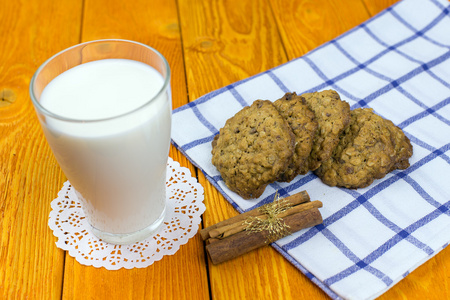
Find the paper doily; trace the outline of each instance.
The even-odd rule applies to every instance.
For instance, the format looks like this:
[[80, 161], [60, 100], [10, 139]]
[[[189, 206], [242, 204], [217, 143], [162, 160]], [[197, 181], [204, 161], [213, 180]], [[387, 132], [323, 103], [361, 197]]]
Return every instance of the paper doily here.
[[189, 169], [180, 166], [178, 162], [174, 161], [169, 157], [167, 167], [167, 175], [166, 179], [167, 193], [166, 215], [163, 222], [157, 233], [143, 241], [128, 245], [115, 245], [103, 242], [91, 233], [90, 227], [86, 219], [80, 203], [73, 189], [68, 181], [64, 183], [63, 187], [56, 198], [51, 203], [52, 210], [49, 216], [49, 226], [58, 239], [56, 243], [57, 247], [65, 250], [81, 264], [97, 267], [104, 267], [109, 270], [140, 268], [146, 267], [161, 259], [166, 255], [173, 255], [178, 249], [197, 233], [202, 213], [206, 210], [203, 201], [203, 188], [191, 174]]

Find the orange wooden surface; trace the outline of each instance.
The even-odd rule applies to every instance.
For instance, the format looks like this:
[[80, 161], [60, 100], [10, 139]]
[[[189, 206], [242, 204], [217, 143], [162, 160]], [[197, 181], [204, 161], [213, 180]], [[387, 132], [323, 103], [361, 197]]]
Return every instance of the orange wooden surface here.
[[[195, 299], [326, 299], [327, 295], [311, 282], [272, 248], [266, 247], [215, 267], [206, 258], [203, 243], [198, 234], [174, 255], [166, 257], [145, 269], [111, 271], [82, 266], [66, 253], [55, 246], [56, 239], [47, 225], [50, 204], [66, 179], [56, 162], [43, 136], [28, 95], [28, 85], [32, 75], [39, 65], [54, 53], [80, 42], [104, 38], [119, 38], [135, 40], [149, 45], [161, 51], [171, 64], [173, 107], [178, 107], [218, 88], [276, 66], [305, 53], [359, 24], [396, 1], [392, 0], [227, 0], [138, 0], [134, 1], [82, 0], [60, 1], [43, 0], [17, 1], [0, 0], [0, 279], [0, 299]], [[448, 247], [413, 272], [383, 295], [380, 299], [450, 299], [449, 271], [450, 251]], [[205, 202], [207, 209], [203, 216], [203, 226], [208, 226], [238, 213], [226, 201], [186, 159], [181, 153], [172, 147], [169, 155], [191, 170], [205, 189]]]

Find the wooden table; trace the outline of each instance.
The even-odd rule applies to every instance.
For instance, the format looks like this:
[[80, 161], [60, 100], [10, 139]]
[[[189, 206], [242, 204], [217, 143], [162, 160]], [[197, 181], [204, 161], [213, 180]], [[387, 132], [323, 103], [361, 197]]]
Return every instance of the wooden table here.
[[[81, 265], [73, 258], [55, 246], [56, 239], [47, 224], [51, 200], [55, 198], [66, 179], [46, 142], [29, 98], [28, 87], [31, 77], [40, 64], [57, 52], [77, 43], [96, 39], [115, 38], [135, 40], [149, 45], [161, 51], [168, 60], [172, 70], [173, 108], [178, 107], [218, 88], [266, 70], [300, 56], [357, 25], [397, 1], [395, 0], [234, 0], [139, 0], [129, 1], [107, 0], [46, 0], [16, 1], [0, 0], [0, 230], [0, 298], [53, 299], [110, 299], [114, 298], [135, 299], [326, 299], [327, 295], [269, 246], [218, 266], [212, 265], [205, 254], [204, 245], [198, 234], [172, 256], [167, 256], [145, 269], [111, 271]], [[446, 248], [383, 295], [381, 299], [450, 299], [450, 247]], [[203, 216], [203, 226], [208, 226], [236, 214], [234, 209], [178, 151], [172, 148], [170, 155], [197, 176], [205, 191], [205, 202], [207, 209]]]

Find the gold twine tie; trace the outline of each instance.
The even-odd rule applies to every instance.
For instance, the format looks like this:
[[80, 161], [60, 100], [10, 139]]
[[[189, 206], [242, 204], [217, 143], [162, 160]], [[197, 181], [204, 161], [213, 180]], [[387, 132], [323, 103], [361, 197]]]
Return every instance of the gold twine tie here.
[[286, 236], [290, 234], [289, 227], [282, 218], [278, 217], [278, 215], [286, 211], [292, 207], [291, 203], [283, 198], [281, 200], [279, 197], [278, 192], [276, 192], [273, 202], [264, 205], [259, 208], [259, 211], [264, 214], [265, 218], [255, 217], [250, 217], [245, 220], [244, 223], [246, 226], [244, 230], [248, 232], [248, 234], [264, 231], [268, 232], [265, 243], [271, 243]]

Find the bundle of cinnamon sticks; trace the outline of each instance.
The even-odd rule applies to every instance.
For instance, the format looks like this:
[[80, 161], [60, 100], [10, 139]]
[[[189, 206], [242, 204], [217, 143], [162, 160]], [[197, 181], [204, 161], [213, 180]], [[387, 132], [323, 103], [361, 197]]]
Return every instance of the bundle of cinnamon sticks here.
[[318, 208], [322, 207], [322, 202], [318, 201], [310, 201], [310, 197], [306, 191], [301, 192], [285, 198], [277, 199], [273, 202], [223, 221], [199, 231], [202, 238], [206, 243], [206, 250], [213, 264], [218, 264], [226, 261], [275, 241], [283, 237], [305, 228], [311, 227], [320, 224], [323, 220]]

